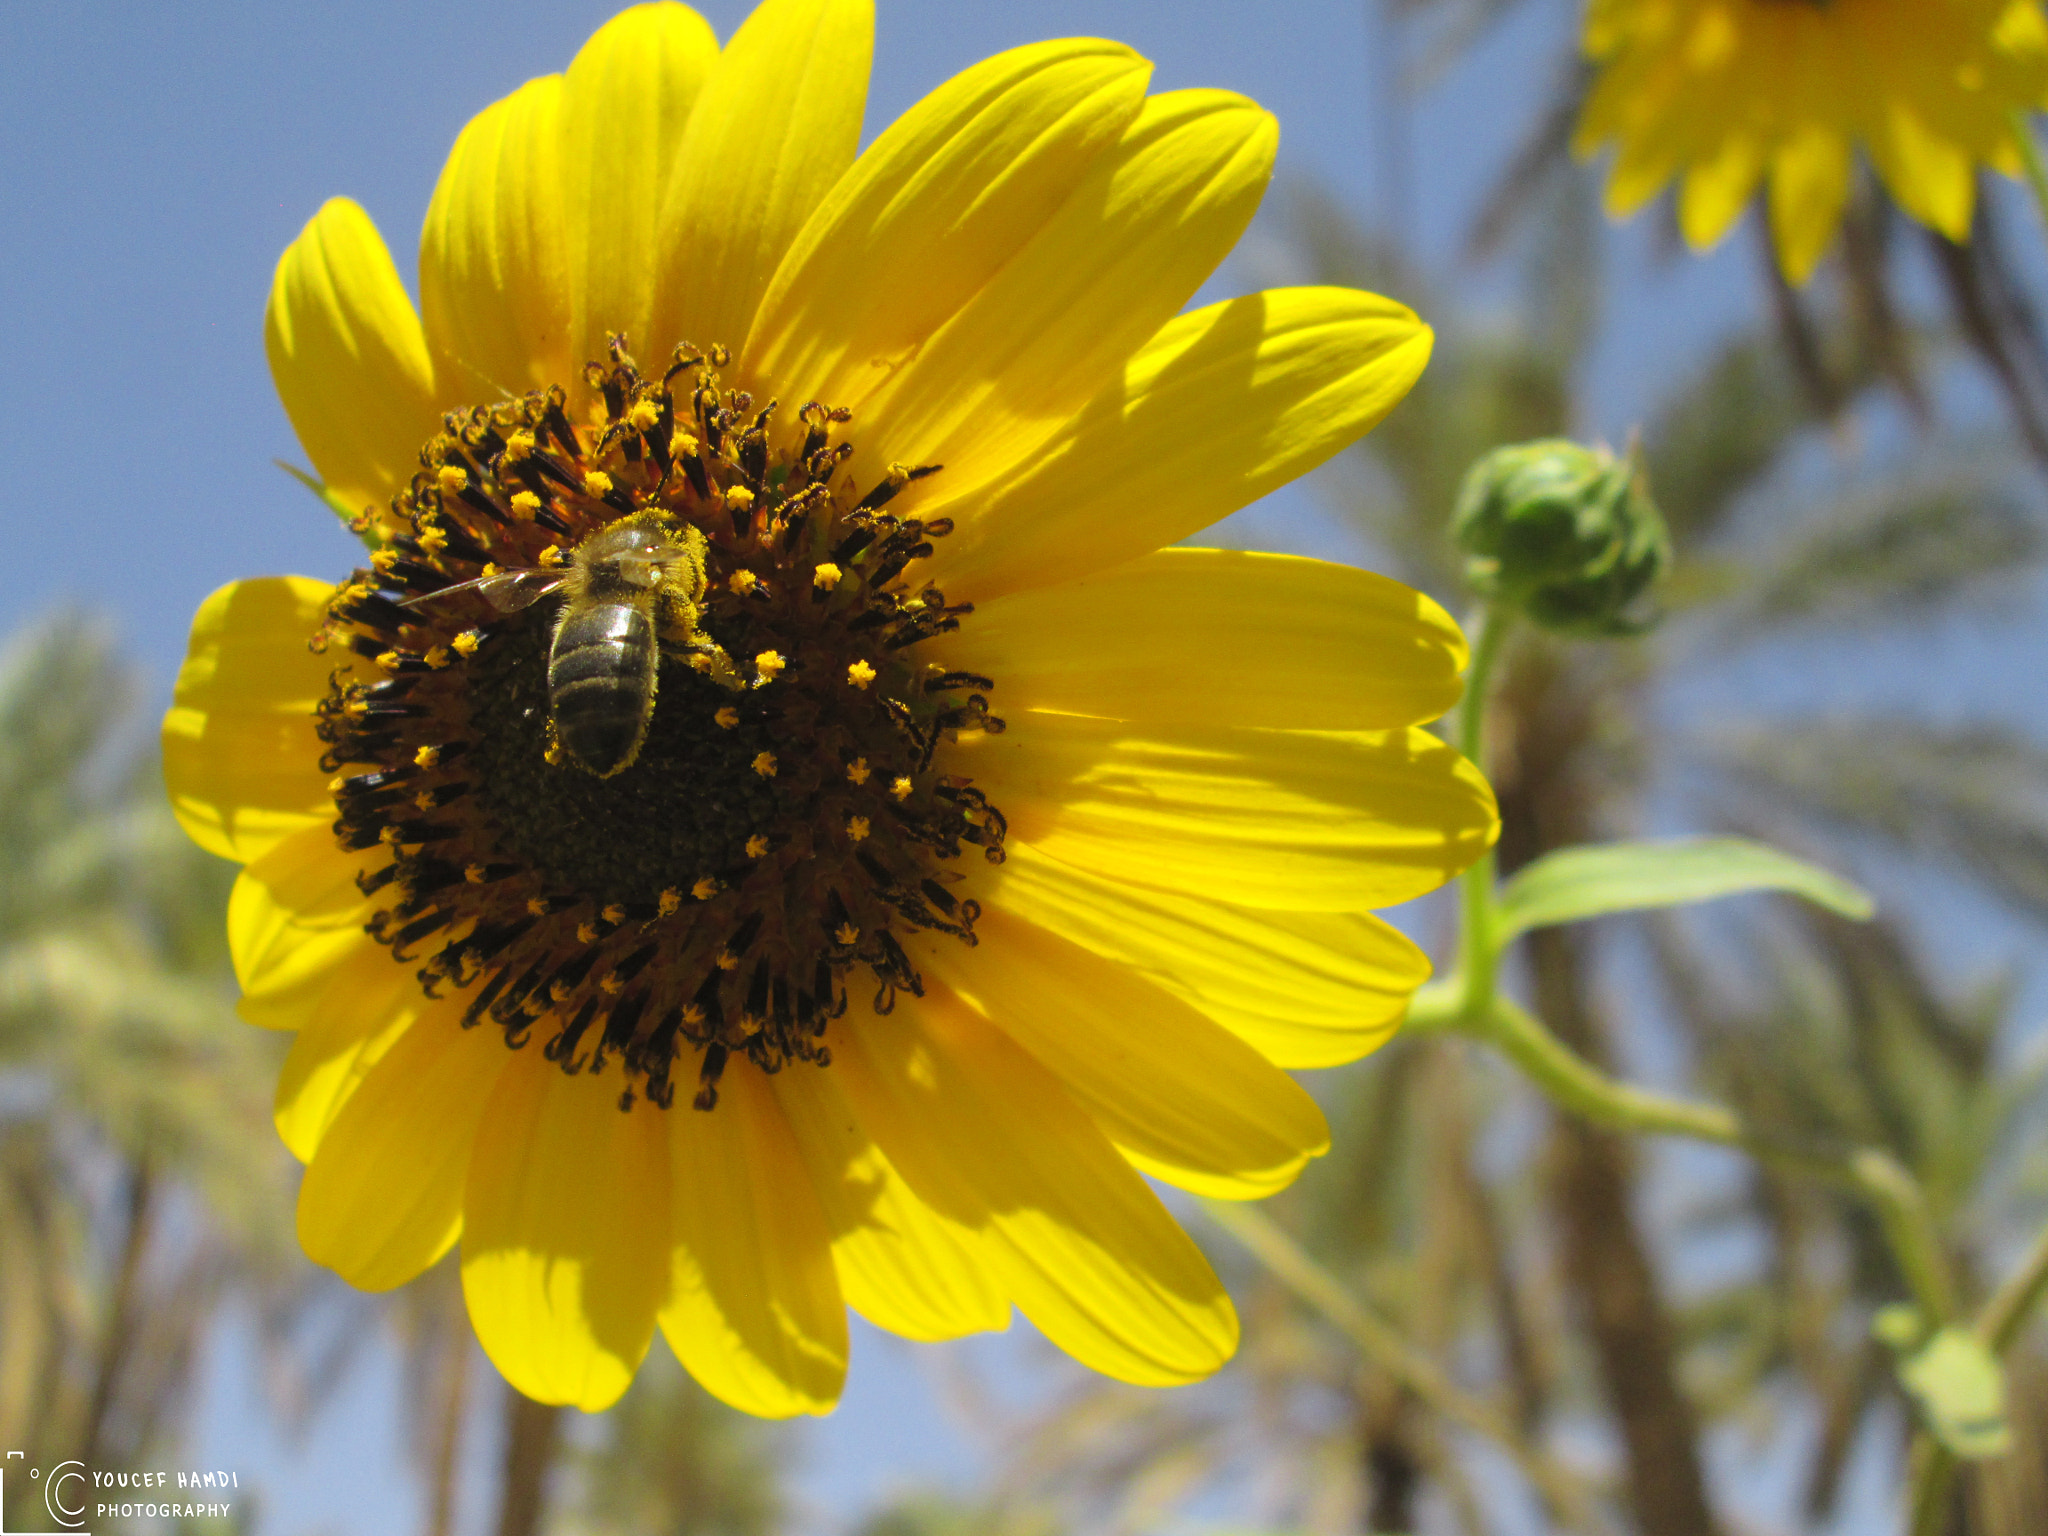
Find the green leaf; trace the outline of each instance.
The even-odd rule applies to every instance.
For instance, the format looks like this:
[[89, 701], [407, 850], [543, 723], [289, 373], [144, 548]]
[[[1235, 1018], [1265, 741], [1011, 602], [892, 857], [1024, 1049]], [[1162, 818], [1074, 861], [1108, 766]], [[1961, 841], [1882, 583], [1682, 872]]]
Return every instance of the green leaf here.
[[1983, 1342], [1970, 1330], [1952, 1326], [1939, 1329], [1922, 1346], [1899, 1359], [1897, 1377], [1916, 1404], [1929, 1432], [1961, 1459], [1984, 1459], [2005, 1454], [2011, 1447], [2011, 1431], [2006, 1415], [2005, 1381], [2000, 1364]]
[[1780, 891], [1795, 894], [1848, 918], [1868, 919], [1876, 909], [1870, 897], [1851, 882], [1761, 843], [1737, 836], [1576, 846], [1553, 852], [1529, 864], [1504, 885], [1500, 897], [1501, 942], [1534, 928], [1578, 921], [1609, 913], [1689, 904], [1745, 892]]

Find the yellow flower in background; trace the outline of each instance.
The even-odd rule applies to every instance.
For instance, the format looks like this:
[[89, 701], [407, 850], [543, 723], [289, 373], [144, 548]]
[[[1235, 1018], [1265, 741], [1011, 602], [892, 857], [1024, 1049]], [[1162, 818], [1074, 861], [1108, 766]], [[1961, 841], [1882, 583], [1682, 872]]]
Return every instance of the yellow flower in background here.
[[1430, 331], [1391, 301], [1334, 287], [1276, 290], [1179, 313], [1243, 230], [1268, 180], [1277, 129], [1256, 104], [1217, 90], [1145, 94], [1150, 66], [1116, 43], [1067, 39], [1002, 53], [938, 88], [856, 157], [873, 27], [867, 0], [767, 0], [724, 47], [681, 5], [638, 6], [602, 27], [568, 67], [486, 108], [457, 139], [426, 216], [416, 314], [376, 231], [352, 202], [325, 205], [280, 260], [266, 327], [276, 387], [330, 500], [357, 509], [373, 558], [339, 586], [296, 576], [237, 582], [201, 605], [164, 738], [172, 803], [199, 843], [243, 864], [228, 918], [247, 1019], [297, 1034], [276, 1098], [280, 1133], [306, 1163], [298, 1225], [307, 1253], [365, 1289], [399, 1286], [456, 1246], [482, 1345], [521, 1392], [595, 1411], [623, 1392], [658, 1329], [711, 1392], [761, 1415], [829, 1410], [845, 1373], [847, 1309], [917, 1340], [1005, 1327], [1014, 1304], [1068, 1353], [1117, 1378], [1166, 1385], [1214, 1371], [1236, 1344], [1229, 1298], [1142, 1176], [1227, 1199], [1271, 1193], [1327, 1144], [1322, 1114], [1285, 1070], [1351, 1060], [1387, 1037], [1428, 968], [1416, 947], [1367, 911], [1435, 888], [1491, 842], [1496, 811], [1478, 773], [1418, 726], [1457, 696], [1463, 638], [1430, 600], [1371, 573], [1304, 559], [1166, 547], [1349, 445], [1404, 395], [1429, 356]]
[[1612, 140], [1618, 146], [1605, 193], [1609, 214], [1624, 218], [1677, 179], [1679, 226], [1695, 251], [1714, 245], [1736, 221], [1760, 182], [1767, 180], [1770, 228], [1781, 268], [1794, 283], [1805, 282], [1833, 237], [1848, 195], [1857, 146], [1870, 158], [1891, 197], [1911, 216], [1956, 241], [1968, 239], [1980, 164], [2014, 175], [2022, 169], [2010, 115], [2048, 104], [2048, 27], [2039, 0], [1590, 0], [1583, 47], [1600, 72], [1578, 126], [1574, 147], [1583, 156]]

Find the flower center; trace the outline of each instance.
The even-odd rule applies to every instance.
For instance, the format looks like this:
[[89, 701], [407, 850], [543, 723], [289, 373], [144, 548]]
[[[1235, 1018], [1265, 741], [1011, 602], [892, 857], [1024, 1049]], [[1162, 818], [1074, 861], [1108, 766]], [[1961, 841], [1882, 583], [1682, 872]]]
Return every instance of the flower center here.
[[599, 404], [589, 428], [571, 426], [560, 387], [445, 417], [371, 562], [337, 592], [316, 648], [347, 647], [355, 659], [335, 672], [319, 718], [342, 848], [366, 854], [358, 885], [383, 901], [368, 930], [434, 994], [471, 988], [463, 1025], [496, 1024], [515, 1049], [532, 1039], [568, 1073], [623, 1068], [622, 1108], [639, 1094], [667, 1108], [679, 1058], [696, 1067], [696, 1107], [709, 1109], [734, 1051], [772, 1073], [790, 1060], [830, 1061], [824, 1038], [858, 969], [873, 978], [878, 1012], [923, 984], [898, 935], [933, 928], [973, 944], [977, 905], [953, 894], [967, 847], [1000, 862], [1005, 821], [965, 777], [944, 772], [945, 744], [962, 731], [1001, 731], [986, 707], [992, 680], [920, 662], [916, 649], [972, 611], [904, 578], [951, 526], [887, 513], [896, 491], [939, 468], [893, 466], [863, 494], [842, 467], [854, 449], [837, 435], [849, 413], [807, 403], [794, 442], [777, 451], [773, 411], [720, 384], [726, 353], [679, 347], [661, 378], [643, 377], [616, 336], [608, 362], [585, 370]]

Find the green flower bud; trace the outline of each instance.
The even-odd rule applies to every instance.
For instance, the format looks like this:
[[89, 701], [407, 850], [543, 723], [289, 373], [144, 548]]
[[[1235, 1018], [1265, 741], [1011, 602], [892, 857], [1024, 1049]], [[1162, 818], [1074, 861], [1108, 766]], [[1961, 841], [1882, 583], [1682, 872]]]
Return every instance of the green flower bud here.
[[1629, 612], [1667, 570], [1671, 553], [1665, 525], [1634, 462], [1563, 439], [1548, 439], [1494, 450], [1475, 463], [1464, 480], [1453, 517], [1452, 538], [1467, 554], [1467, 580], [1479, 595], [1515, 606], [1544, 628], [1586, 635], [1624, 635], [1646, 629], [1655, 616]]

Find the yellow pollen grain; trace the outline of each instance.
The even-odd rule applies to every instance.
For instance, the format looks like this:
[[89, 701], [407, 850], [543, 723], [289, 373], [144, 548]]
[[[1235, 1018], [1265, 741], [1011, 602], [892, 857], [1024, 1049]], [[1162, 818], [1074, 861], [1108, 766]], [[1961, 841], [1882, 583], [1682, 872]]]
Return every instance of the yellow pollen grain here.
[[739, 722], [738, 712], [730, 706], [723, 706], [714, 715], [714, 722], [723, 729], [735, 729]]
[[763, 682], [772, 681], [786, 669], [787, 661], [778, 651], [768, 650], [760, 653], [755, 657], [755, 665], [759, 679]]
[[848, 921], [840, 925], [834, 932], [834, 937], [837, 943], [846, 946], [850, 946], [856, 943], [860, 935], [860, 930]]
[[468, 487], [468, 474], [465, 468], [458, 465], [443, 465], [438, 469], [437, 480], [439, 488], [444, 494], [458, 495]]
[[451, 646], [456, 653], [466, 658], [472, 656], [480, 647], [482, 636], [480, 631], [472, 629], [463, 631], [455, 636], [451, 642]]
[[389, 846], [397, 847], [403, 843], [403, 834], [398, 826], [387, 826], [380, 831], [379, 836], [380, 841]]
[[715, 964], [718, 969], [730, 972], [737, 969], [739, 964], [739, 957], [727, 949], [722, 949], [715, 958]]
[[558, 568], [565, 563], [566, 556], [558, 545], [551, 544], [542, 550], [537, 558], [537, 563], [543, 567]]
[[381, 573], [388, 573], [395, 564], [398, 558], [397, 552], [388, 548], [376, 550], [371, 557], [371, 565]]
[[424, 790], [413, 796], [413, 803], [418, 810], [425, 812], [433, 810], [437, 804], [433, 792]]
[[634, 403], [627, 413], [627, 420], [632, 427], [639, 431], [645, 432], [658, 424], [661, 414], [660, 406], [655, 400], [643, 398]]
[[326, 788], [329, 795], [338, 794], [348, 781], [348, 775], [337, 775], [328, 781]]
[[429, 745], [418, 748], [414, 755], [415, 765], [421, 768], [432, 768], [438, 765], [440, 758], [440, 749], [436, 746]]
[[485, 562], [480, 571], [480, 579], [493, 577], [502, 574], [502, 568], [493, 562]]
[[772, 752], [763, 751], [755, 756], [751, 766], [756, 773], [765, 778], [773, 778], [776, 774], [778, 764], [775, 756]]
[[624, 991], [625, 983], [614, 973], [608, 973], [598, 980], [599, 989], [608, 995], [616, 996]]
[[429, 528], [418, 535], [417, 541], [423, 550], [431, 554], [437, 555], [444, 551], [448, 542], [445, 533], [440, 530]]
[[841, 568], [834, 562], [822, 562], [814, 568], [812, 580], [814, 586], [821, 590], [831, 590], [839, 584], [843, 575]]
[[600, 936], [599, 931], [594, 923], [586, 921], [579, 924], [576, 929], [576, 936], [579, 942], [586, 944], [596, 943]]
[[717, 894], [721, 888], [719, 882], [713, 877], [705, 876], [700, 878], [692, 885], [691, 892], [698, 901], [708, 901]]
[[683, 457], [695, 457], [701, 446], [698, 439], [692, 434], [685, 432], [677, 432], [671, 440], [671, 451], [674, 456]]
[[689, 663], [692, 669], [706, 674], [712, 670], [714, 663], [710, 655], [703, 652], [695, 652], [690, 656]]
[[870, 835], [871, 828], [869, 818], [855, 815], [849, 819], [846, 829], [849, 842], [856, 843], [863, 841]]
[[524, 461], [534, 453], [536, 448], [536, 439], [530, 430], [521, 429], [513, 432], [507, 440], [503, 457], [506, 462], [515, 464]]
[[893, 781], [890, 788], [891, 796], [900, 801], [906, 799], [912, 792], [914, 787], [911, 779], [907, 776], [898, 776]]
[[602, 470], [594, 469], [586, 472], [584, 479], [585, 489], [593, 496], [601, 498], [610, 494], [613, 489], [614, 483], [611, 476]]
[[854, 785], [864, 785], [870, 777], [870, 770], [866, 758], [857, 758], [847, 765], [846, 776]]
[[387, 650], [376, 657], [377, 665], [387, 670], [395, 670], [400, 664], [403, 659], [396, 650]]
[[626, 909], [622, 906], [615, 903], [607, 906], [601, 911], [600, 915], [604, 921], [615, 926], [625, 923], [627, 915]]
[[682, 893], [674, 888], [667, 888], [660, 893], [657, 904], [658, 915], [665, 917], [673, 915], [682, 905]]
[[518, 491], [511, 498], [511, 505], [516, 516], [529, 521], [538, 515], [542, 505], [541, 497], [531, 491]]
[[551, 910], [549, 903], [544, 897], [529, 897], [525, 904], [525, 909], [530, 916], [539, 917], [548, 915]]
[[745, 511], [753, 506], [754, 498], [753, 492], [743, 485], [734, 485], [725, 488], [724, 494], [726, 505], [732, 510]]
[[464, 873], [465, 879], [470, 884], [482, 884], [486, 882], [487, 872], [485, 866], [478, 864], [470, 864], [465, 867]]
[[739, 595], [746, 595], [754, 590], [759, 583], [759, 578], [750, 570], [742, 568], [733, 572], [728, 579], [728, 585], [733, 592]]
[[875, 668], [864, 660], [857, 660], [849, 665], [847, 672], [847, 680], [850, 685], [858, 689], [865, 689], [873, 682], [877, 675]]
[[426, 651], [424, 659], [429, 668], [437, 670], [446, 668], [453, 661], [453, 655], [447, 647], [435, 646]]
[[564, 760], [563, 750], [558, 743], [550, 742], [544, 750], [543, 755], [545, 761], [552, 766], [559, 766]]
[[358, 697], [347, 699], [344, 709], [347, 715], [353, 719], [360, 719], [366, 717], [368, 710], [368, 700]]
[[559, 1004], [567, 1002], [574, 992], [574, 986], [566, 981], [558, 979], [550, 984], [548, 988], [548, 995], [552, 1002]]
[[751, 836], [745, 846], [746, 855], [751, 859], [760, 859], [768, 853], [770, 846], [768, 839], [764, 835], [756, 834]]

